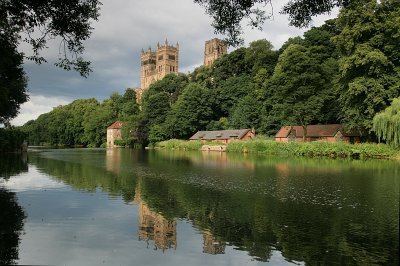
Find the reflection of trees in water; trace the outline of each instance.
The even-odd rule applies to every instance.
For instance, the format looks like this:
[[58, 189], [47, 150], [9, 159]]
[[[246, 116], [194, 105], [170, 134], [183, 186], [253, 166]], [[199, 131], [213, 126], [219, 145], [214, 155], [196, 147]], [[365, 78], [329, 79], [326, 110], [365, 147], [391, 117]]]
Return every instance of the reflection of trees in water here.
[[2, 177], [6, 179], [10, 178], [10, 176], [16, 175], [23, 172], [28, 172], [27, 155], [28, 154], [24, 153], [22, 154], [0, 154], [0, 178]]
[[94, 192], [96, 188], [100, 188], [113, 196], [122, 196], [126, 202], [130, 202], [134, 197], [134, 189], [136, 182], [136, 176], [129, 171], [120, 170], [120, 165], [129, 165], [123, 158], [118, 158], [114, 161], [106, 164], [106, 169], [101, 165], [93, 164], [93, 156], [81, 156], [77, 162], [73, 161], [66, 161], [58, 160], [42, 157], [39, 155], [33, 154], [30, 158], [30, 163], [34, 164], [43, 172], [71, 186], [76, 189], [90, 192]]
[[19, 236], [23, 228], [23, 223], [25, 216], [23, 209], [19, 206], [17, 202], [15, 193], [6, 190], [0, 187], [0, 208], [1, 212], [0, 219], [0, 265], [15, 264], [18, 259], [18, 254]]
[[[16, 194], [7, 190], [7, 189], [0, 187], [0, 265], [16, 264], [18, 259], [19, 245], [19, 236], [23, 229], [25, 214], [21, 206], [18, 205]], [[12, 176], [24, 172], [28, 171], [27, 159], [26, 154], [9, 154], [0, 157], [0, 178], [8, 179]]]
[[[232, 245], [237, 249], [244, 250], [257, 260], [264, 261], [270, 260], [274, 250], [279, 250], [288, 261], [303, 261], [307, 264], [350, 264], [369, 263], [398, 265], [398, 180], [393, 180], [393, 173], [397, 168], [381, 162], [367, 162], [312, 160], [297, 159], [293, 161], [286, 159], [254, 160], [254, 168], [240, 162], [240, 158], [234, 158], [222, 169], [208, 163], [200, 163], [204, 159], [201, 153], [196, 154], [194, 162], [187, 156], [160, 156], [156, 153], [134, 158], [118, 153], [116, 157], [110, 152], [106, 169], [80, 161], [75, 163], [39, 158], [30, 160], [47, 173], [79, 189], [93, 189], [100, 187], [112, 194], [122, 195], [126, 201], [133, 201], [135, 194], [135, 188], [139, 183], [137, 177], [140, 173], [140, 196], [148, 209], [155, 213], [143, 220], [150, 225], [142, 228], [155, 231], [155, 214], [162, 213], [162, 221], [173, 221], [178, 218], [189, 220], [206, 235], [203, 239], [204, 251], [211, 254], [222, 253], [226, 245]], [[344, 206], [340, 209], [320, 204], [311, 204], [307, 201], [291, 200], [283, 201], [275, 195], [287, 195], [304, 191], [316, 193], [318, 187], [324, 188], [323, 194], [332, 193], [339, 187], [343, 190], [339, 193], [346, 196], [349, 202], [360, 202], [364, 204], [355, 209], [351, 206]], [[258, 192], [257, 187], [265, 188], [266, 184], [275, 186], [274, 192], [266, 195]], [[225, 185], [229, 182], [244, 185], [227, 189]], [[247, 190], [246, 184], [255, 185], [255, 190]], [[374, 178], [366, 178], [371, 170], [374, 174]], [[244, 173], [251, 173], [251, 177], [243, 178]], [[353, 191], [362, 191], [361, 196]], [[386, 197], [381, 197], [383, 191]]]
[[[193, 224], [203, 232], [208, 232], [221, 243], [228, 243], [238, 249], [246, 251], [257, 260], [268, 261], [271, 257], [273, 250], [279, 250], [288, 261], [303, 261], [307, 264], [382, 264], [397, 265], [398, 261], [398, 218], [387, 208], [394, 205], [389, 200], [378, 196], [382, 187], [391, 192], [390, 199], [396, 201], [396, 190], [392, 188], [392, 178], [365, 178], [366, 167], [360, 168], [359, 176], [349, 177], [345, 180], [332, 177], [324, 180], [331, 186], [325, 186], [328, 192], [330, 187], [336, 188], [339, 181], [344, 188], [351, 187], [346, 194], [351, 202], [365, 202], [366, 206], [343, 206], [342, 210], [335, 207], [292, 200], [282, 201], [271, 195], [265, 195], [237, 190], [227, 190], [221, 187], [221, 183], [201, 185], [187, 183], [184, 175], [188, 173], [195, 174], [194, 170], [188, 170], [191, 164], [175, 166], [170, 160], [166, 162], [154, 159], [149, 162], [153, 172], [160, 173], [151, 178], [143, 178], [141, 186], [142, 197], [154, 211], [167, 215], [170, 219], [183, 218], [191, 220]], [[303, 163], [298, 176], [294, 175], [299, 167], [289, 167], [291, 187], [301, 189], [313, 180], [309, 180], [303, 184], [295, 178], [304, 179], [306, 173], [312, 177], [313, 172]], [[361, 178], [364, 183], [362, 189], [365, 195], [351, 194], [351, 188], [360, 186]], [[217, 241], [206, 239], [209, 244]], [[346, 174], [347, 168], [340, 173]], [[228, 177], [220, 176], [221, 180]], [[371, 206], [376, 210], [371, 212]], [[383, 172], [390, 174], [390, 170]], [[179, 175], [183, 175], [180, 181]], [[284, 190], [286, 186], [279, 188]], [[202, 167], [199, 171], [204, 171]]]

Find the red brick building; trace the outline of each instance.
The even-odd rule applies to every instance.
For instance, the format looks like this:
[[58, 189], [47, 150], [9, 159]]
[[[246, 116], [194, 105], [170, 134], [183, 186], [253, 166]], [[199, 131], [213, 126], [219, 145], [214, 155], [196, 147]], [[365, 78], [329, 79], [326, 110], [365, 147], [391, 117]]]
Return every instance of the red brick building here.
[[229, 130], [207, 131], [199, 131], [192, 136], [189, 140], [194, 141], [192, 140], [212, 141], [214, 140], [226, 144], [233, 140], [246, 140], [253, 139], [255, 136], [255, 131], [251, 129], [235, 129], [233, 130]]
[[359, 143], [361, 140], [361, 135], [355, 132], [351, 131], [346, 131], [342, 124], [330, 124], [326, 125], [307, 125], [307, 134], [303, 140], [304, 130], [302, 126], [285, 126], [280, 129], [275, 136], [275, 140], [279, 142], [290, 142], [292, 141], [297, 142], [301, 142], [305, 141], [307, 142], [321, 140], [329, 142], [339, 142], [343, 141], [353, 143]]

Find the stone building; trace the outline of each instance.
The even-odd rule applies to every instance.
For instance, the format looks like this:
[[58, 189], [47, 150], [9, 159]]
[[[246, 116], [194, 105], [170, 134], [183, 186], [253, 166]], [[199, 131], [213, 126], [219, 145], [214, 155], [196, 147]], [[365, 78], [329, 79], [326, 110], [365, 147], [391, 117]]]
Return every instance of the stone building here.
[[222, 56], [222, 55], [227, 54], [227, 46], [225, 42], [217, 38], [215, 38], [205, 42], [204, 59], [204, 65], [207, 66], [211, 66], [214, 62], [214, 61]]
[[107, 148], [112, 148], [116, 146], [114, 143], [115, 140], [119, 140], [122, 139], [122, 135], [121, 131], [122, 127], [122, 122], [118, 121], [116, 121], [107, 128]]
[[157, 49], [153, 52], [150, 46], [147, 51], [142, 50], [141, 57], [141, 85], [139, 90], [137, 90], [137, 102], [140, 103], [142, 94], [152, 83], [156, 81], [161, 79], [168, 74], [173, 73], [177, 74], [179, 66], [179, 45], [177, 42], [176, 46], [169, 45], [167, 39], [164, 45], [157, 44]]

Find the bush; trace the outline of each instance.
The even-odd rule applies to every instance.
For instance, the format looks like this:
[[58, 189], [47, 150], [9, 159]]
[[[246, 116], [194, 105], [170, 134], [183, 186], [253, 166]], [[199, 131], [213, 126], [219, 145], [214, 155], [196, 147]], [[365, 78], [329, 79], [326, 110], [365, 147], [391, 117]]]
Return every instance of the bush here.
[[289, 142], [291, 143], [278, 142], [270, 140], [264, 140], [255, 138], [257, 139], [246, 141], [234, 141], [227, 145], [227, 152], [247, 152], [252, 153], [273, 154], [292, 155], [314, 157], [330, 157], [334, 158], [338, 157], [345, 158], [391, 158], [399, 155], [399, 151], [390, 147], [389, 145], [372, 143], [352, 144], [346, 142], [332, 143], [323, 141], [307, 142]]
[[18, 129], [6, 129], [0, 128], [0, 152], [16, 152], [21, 151], [21, 147], [24, 142], [26, 138], [26, 134], [20, 130]]
[[114, 145], [123, 147], [127, 145], [126, 141], [121, 139], [116, 139], [118, 140], [114, 140]]

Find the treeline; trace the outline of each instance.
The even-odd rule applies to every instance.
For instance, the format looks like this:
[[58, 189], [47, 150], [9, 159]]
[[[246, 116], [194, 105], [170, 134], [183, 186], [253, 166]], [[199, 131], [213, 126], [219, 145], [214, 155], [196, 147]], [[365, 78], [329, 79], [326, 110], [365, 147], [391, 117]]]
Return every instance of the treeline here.
[[[369, 133], [373, 137], [373, 117], [389, 106], [393, 99], [400, 96], [400, 34], [400, 24], [397, 20], [400, 16], [400, 4], [396, 1], [370, 1], [356, 1], [341, 10], [338, 17], [306, 32], [303, 37], [289, 38], [279, 50], [274, 50], [272, 44], [267, 40], [254, 41], [247, 47], [240, 48], [218, 59], [212, 67], [201, 66], [188, 75], [168, 75], [163, 79], [152, 84], [142, 97], [140, 112], [133, 101], [123, 103], [134, 111], [125, 115], [121, 108], [112, 98], [116, 97], [125, 98], [116, 94], [102, 104], [96, 103], [95, 99], [79, 101], [91, 101], [99, 110], [93, 117], [91, 108], [78, 114], [76, 128], [80, 128], [78, 139], [69, 135], [67, 138], [59, 136], [67, 133], [56, 119], [51, 118], [58, 110], [45, 115], [53, 123], [47, 123], [32, 122], [32, 129], [27, 130], [35, 141], [67, 144], [78, 143], [85, 145], [98, 146], [105, 142], [105, 128], [117, 119], [124, 121], [123, 137], [125, 142], [146, 144], [173, 138], [186, 139], [199, 130], [214, 130], [234, 128], [255, 128], [258, 133], [273, 136], [282, 125], [299, 125], [337, 123], [342, 123], [351, 129]], [[37, 131], [38, 126], [51, 126], [52, 130]], [[385, 123], [377, 123], [377, 126], [385, 126]], [[395, 130], [397, 126], [392, 126], [389, 131]], [[64, 122], [66, 116], [60, 115]]]
[[94, 99], [86, 99], [76, 100], [67, 105], [54, 108], [51, 112], [40, 115], [36, 120], [28, 121], [21, 129], [27, 133], [27, 138], [29, 145], [56, 145], [94, 147], [99, 147], [106, 142], [106, 128], [112, 123], [117, 120], [125, 121], [138, 114], [138, 107], [136, 104], [135, 92], [128, 88], [123, 95], [114, 92], [110, 97], [101, 103]]

